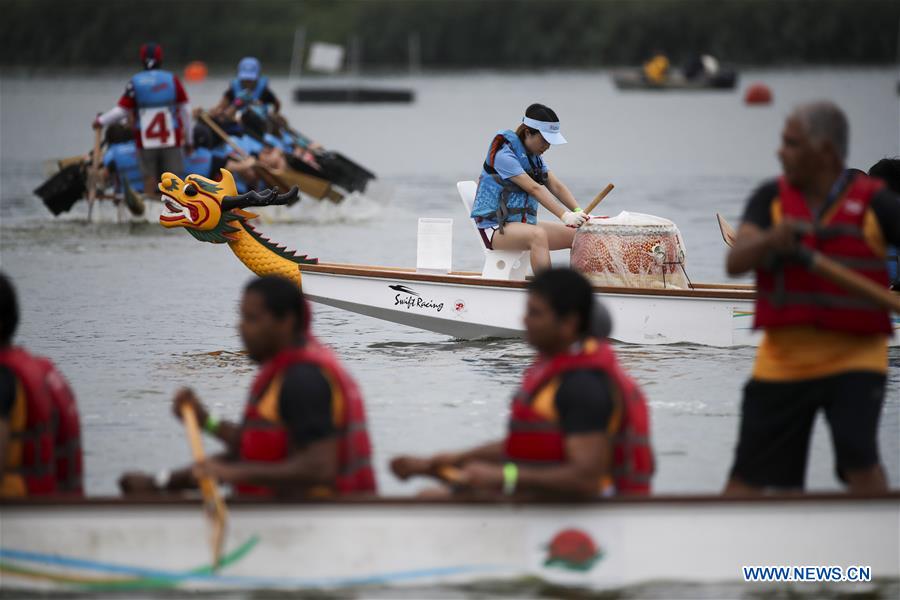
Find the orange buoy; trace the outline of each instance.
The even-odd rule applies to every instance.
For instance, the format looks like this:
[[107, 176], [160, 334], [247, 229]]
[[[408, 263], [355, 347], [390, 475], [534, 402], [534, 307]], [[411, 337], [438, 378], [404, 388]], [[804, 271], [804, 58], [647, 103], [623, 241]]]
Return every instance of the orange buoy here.
[[769, 87], [761, 83], [755, 83], [747, 88], [744, 99], [746, 104], [751, 105], [755, 105], [770, 104], [772, 101], [772, 93]]
[[193, 61], [186, 66], [184, 72], [184, 77], [187, 82], [202, 82], [207, 76], [208, 72], [206, 64], [201, 61]]

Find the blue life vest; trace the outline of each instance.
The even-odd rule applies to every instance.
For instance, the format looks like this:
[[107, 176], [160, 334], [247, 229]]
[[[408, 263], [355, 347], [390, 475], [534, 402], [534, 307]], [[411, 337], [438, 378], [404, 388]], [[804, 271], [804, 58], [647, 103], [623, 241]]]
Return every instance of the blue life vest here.
[[[132, 77], [131, 81], [135, 94], [135, 99], [138, 109], [161, 107], [169, 107], [172, 114], [174, 123], [178, 123], [175, 79], [173, 74], [163, 70], [154, 69], [141, 72]], [[141, 128], [138, 121], [137, 128]]]
[[501, 178], [493, 167], [495, 155], [504, 146], [509, 144], [525, 173], [544, 186], [544, 165], [540, 156], [530, 155], [515, 132], [511, 130], [504, 130], [497, 133], [491, 143], [482, 170], [471, 214], [480, 228], [498, 226], [502, 229], [505, 222], [518, 222], [536, 224], [539, 204], [536, 198], [530, 196], [514, 183]]
[[144, 183], [137, 148], [134, 140], [122, 143], [111, 144], [104, 154], [103, 163], [107, 168], [114, 167], [116, 178], [115, 191], [121, 193], [123, 189], [123, 180], [127, 181], [132, 190], [143, 193]]
[[153, 69], [141, 72], [132, 77], [131, 81], [135, 94], [135, 98], [138, 108], [145, 108], [169, 106], [174, 110], [177, 98], [174, 75], [167, 71]]
[[[229, 155], [234, 153], [234, 149], [227, 144], [222, 144], [210, 150], [210, 160], [215, 159], [226, 160]], [[234, 177], [234, 185], [240, 195], [249, 190], [247, 183], [237, 173], [231, 173]], [[240, 147], [240, 140], [236, 140]]]
[[213, 153], [210, 149], [203, 147], [198, 147], [190, 154], [184, 153], [183, 159], [184, 167], [183, 178], [191, 174], [196, 174], [208, 178], [210, 177], [211, 166], [213, 157]]
[[[264, 148], [263, 144], [247, 134], [234, 138], [236, 143], [246, 154], [258, 156], [259, 152]], [[244, 193], [250, 190], [248, 183], [244, 180], [237, 173], [233, 173], [238, 193]], [[229, 146], [229, 151], [233, 150]]]
[[279, 137], [282, 147], [283, 151], [287, 153], [291, 153], [296, 145], [296, 139], [290, 134], [286, 131], [282, 131], [280, 138]]
[[900, 282], [900, 248], [889, 246], [887, 251], [888, 259], [888, 271], [890, 280]]
[[258, 155], [264, 148], [263, 144], [250, 136], [245, 134], [233, 139], [236, 143], [246, 154], [253, 155]]
[[238, 101], [245, 106], [250, 108], [264, 117], [268, 114], [268, 105], [261, 103], [262, 94], [268, 85], [268, 81], [267, 77], [259, 77], [256, 81], [256, 86], [251, 89], [247, 89], [241, 86], [241, 82], [236, 78], [231, 80], [231, 89], [234, 96], [234, 103], [237, 105]]

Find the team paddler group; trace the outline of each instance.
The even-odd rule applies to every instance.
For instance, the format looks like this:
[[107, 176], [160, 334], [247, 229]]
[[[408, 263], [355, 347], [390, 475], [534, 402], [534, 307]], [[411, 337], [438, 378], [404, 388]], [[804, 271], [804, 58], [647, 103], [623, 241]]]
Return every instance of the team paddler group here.
[[258, 165], [275, 173], [283, 172], [290, 167], [313, 173], [318, 172], [321, 146], [290, 128], [280, 112], [281, 103], [272, 91], [257, 59], [247, 56], [239, 62], [236, 76], [232, 79], [217, 105], [207, 114], [200, 109], [192, 111], [185, 88], [177, 75], [162, 68], [163, 52], [160, 45], [148, 42], [139, 49], [143, 69], [128, 81], [125, 91], [113, 108], [97, 116], [92, 125], [97, 131], [106, 128], [101, 177], [113, 185], [116, 193], [122, 193], [126, 185], [135, 192], [151, 192], [157, 188], [161, 173], [212, 175], [224, 167], [233, 172], [239, 192], [266, 188], [269, 184], [253, 169]]
[[[885, 292], [889, 285], [888, 246], [900, 246], [900, 197], [896, 193], [897, 161], [880, 162], [872, 171], [888, 182], [846, 168], [849, 128], [842, 110], [828, 102], [801, 105], [786, 119], [779, 153], [783, 175], [759, 187], [750, 198], [726, 266], [731, 274], [756, 271], [756, 327], [765, 331], [750, 380], [745, 387], [735, 459], [724, 493], [737, 494], [803, 490], [812, 422], [823, 410], [833, 433], [836, 472], [851, 493], [878, 493], [889, 488], [877, 449], [878, 423], [884, 399], [891, 323], [889, 311], [867, 298], [848, 292], [816, 267], [821, 256]], [[576, 271], [549, 267], [549, 250], [571, 245], [572, 231], [587, 220], [571, 193], [551, 172], [541, 156], [553, 144], [564, 143], [556, 113], [544, 105], [531, 105], [517, 130], [502, 130], [491, 140], [472, 213], [488, 247], [530, 250], [536, 276], [528, 283], [526, 335], [537, 356], [513, 391], [506, 435], [468, 450], [394, 458], [389, 465], [396, 477], [428, 476], [442, 484], [422, 493], [429, 496], [593, 497], [650, 494], [654, 467], [647, 398], [618, 362], [606, 337], [609, 327], [586, 279]], [[173, 493], [194, 487], [207, 476], [231, 485], [234, 494], [310, 498], [377, 493], [363, 394], [336, 356], [310, 334], [311, 311], [300, 289], [290, 280], [270, 275], [248, 283], [240, 305], [240, 332], [249, 357], [260, 365], [239, 423], [218, 418], [188, 388], [177, 392], [172, 403], [176, 418], [194, 414], [206, 432], [223, 443], [225, 452], [175, 471], [126, 473], [119, 481], [124, 494]], [[3, 496], [81, 493], [81, 450], [75, 399], [51, 362], [12, 345], [19, 314], [11, 281], [0, 276], [0, 459]], [[564, 225], [537, 223], [537, 205], [546, 206]], [[248, 86], [231, 89], [236, 98]]]

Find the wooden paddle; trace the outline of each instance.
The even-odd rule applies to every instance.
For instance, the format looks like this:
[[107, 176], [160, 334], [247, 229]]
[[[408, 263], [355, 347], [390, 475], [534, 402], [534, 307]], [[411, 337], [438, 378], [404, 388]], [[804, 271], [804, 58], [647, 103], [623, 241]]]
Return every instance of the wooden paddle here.
[[[294, 185], [298, 186], [303, 193], [317, 199], [328, 197], [332, 202], [338, 202], [343, 199], [343, 195], [332, 189], [331, 183], [324, 179], [299, 173], [286, 169], [284, 173], [280, 174], [279, 178], [284, 179], [288, 189]], [[205, 111], [200, 111], [200, 119], [243, 159], [249, 158], [249, 156]]]
[[92, 213], [97, 194], [97, 187], [99, 175], [99, 169], [101, 158], [101, 130], [98, 128], [94, 130], [95, 136], [91, 164], [87, 179], [88, 195], [87, 199], [88, 203], [88, 221], [92, 221]]
[[583, 211], [585, 215], [589, 215], [599, 204], [614, 188], [614, 184], [610, 183], [596, 196], [584, 211]]
[[[217, 569], [220, 563], [227, 524], [227, 511], [216, 482], [212, 477], [204, 477], [199, 480], [199, 485], [203, 496], [205, 513], [212, 526], [210, 541], [213, 559], [213, 570]], [[189, 405], [183, 405], [181, 413], [186, 429], [194, 460], [198, 462], [203, 461], [205, 456], [199, 428], [194, 408]]]
[[140, 216], [144, 214], [145, 210], [145, 205], [142, 196], [133, 191], [126, 178], [122, 176], [123, 192], [123, 200], [125, 205], [134, 216]]
[[733, 228], [720, 213], [716, 213], [716, 215], [723, 240], [729, 247], [733, 247], [736, 238], [736, 234]]
[[[821, 253], [804, 248], [801, 252], [804, 261], [810, 271], [826, 279], [859, 297], [866, 299], [887, 310], [900, 314], [900, 295], [895, 293], [860, 275]], [[735, 231], [722, 215], [716, 213], [723, 239], [729, 247], [733, 247], [736, 237]]]

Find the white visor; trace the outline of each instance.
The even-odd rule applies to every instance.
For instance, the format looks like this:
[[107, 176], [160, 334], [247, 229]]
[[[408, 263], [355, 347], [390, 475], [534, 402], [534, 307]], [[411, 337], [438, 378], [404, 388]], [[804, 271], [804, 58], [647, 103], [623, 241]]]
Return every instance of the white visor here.
[[526, 116], [522, 122], [527, 126], [540, 131], [542, 136], [549, 144], [553, 145], [566, 144], [566, 140], [560, 131], [560, 122], [546, 122], [533, 119]]

